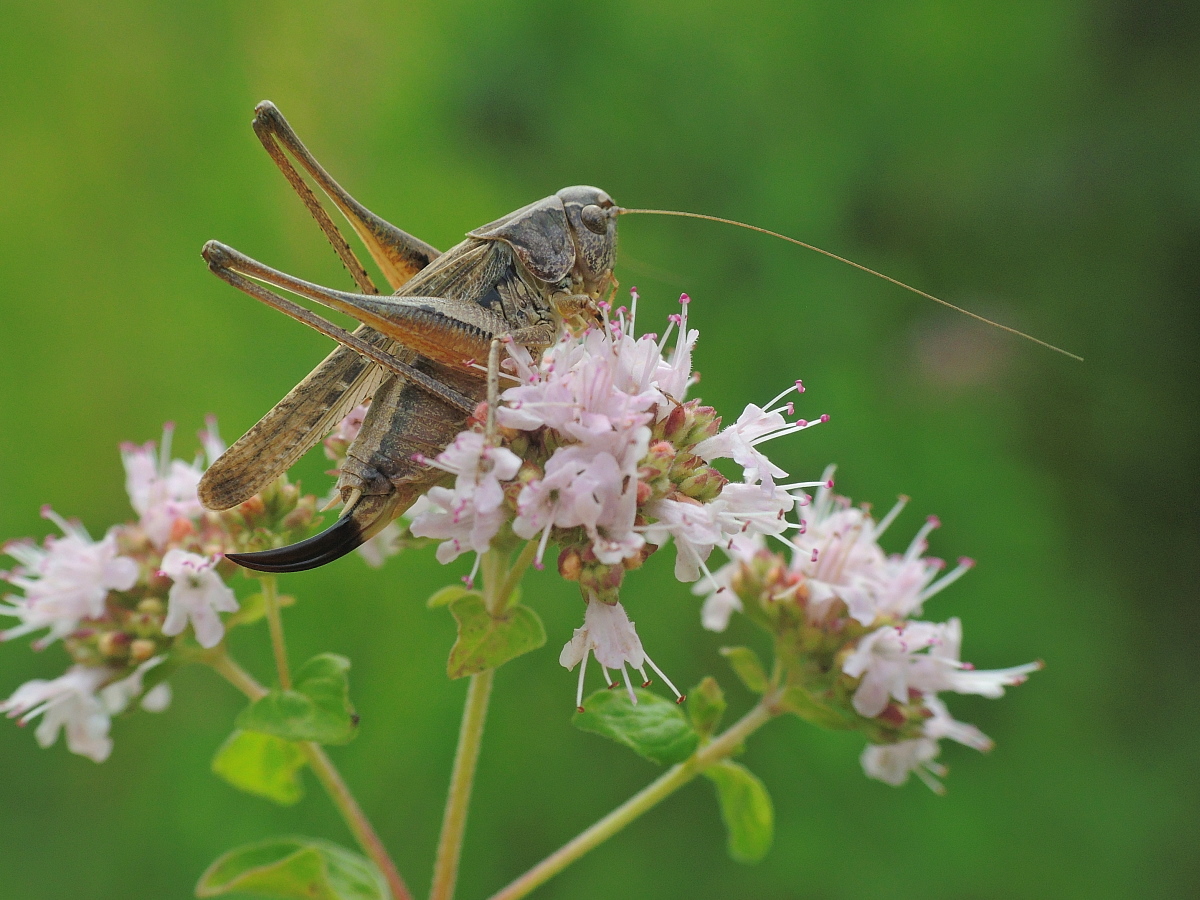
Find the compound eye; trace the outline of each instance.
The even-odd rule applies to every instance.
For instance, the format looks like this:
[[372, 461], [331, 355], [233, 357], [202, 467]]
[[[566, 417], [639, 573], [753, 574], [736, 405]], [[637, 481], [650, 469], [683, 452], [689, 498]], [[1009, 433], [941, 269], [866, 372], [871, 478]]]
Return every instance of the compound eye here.
[[609, 215], [600, 207], [594, 204], [583, 207], [580, 213], [581, 222], [591, 231], [597, 234], [605, 234], [607, 231]]

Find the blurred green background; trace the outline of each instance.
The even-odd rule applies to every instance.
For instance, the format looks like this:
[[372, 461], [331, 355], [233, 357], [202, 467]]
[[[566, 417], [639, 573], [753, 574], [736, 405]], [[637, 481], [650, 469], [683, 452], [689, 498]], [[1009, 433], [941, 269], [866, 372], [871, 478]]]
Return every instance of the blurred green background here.
[[[798, 3], [568, 2], [13, 3], [0, 1], [0, 536], [44, 535], [40, 504], [80, 517], [96, 534], [129, 515], [116, 444], [157, 438], [164, 419], [179, 422], [181, 456], [209, 411], [234, 439], [328, 352], [329, 343], [210, 277], [198, 251], [215, 237], [283, 269], [339, 288], [352, 284], [249, 130], [254, 102], [272, 98], [334, 175], [372, 209], [444, 249], [472, 228], [569, 183], [600, 184], [625, 206], [654, 205], [734, 217], [802, 237], [1082, 354], [1081, 364], [1002, 334], [828, 260], [746, 232], [677, 219], [622, 219], [620, 279], [642, 289], [644, 324], [667, 315], [682, 289], [694, 296], [703, 397], [728, 414], [802, 376], [808, 388], [799, 414], [831, 413], [831, 424], [773, 446], [773, 455], [800, 477], [838, 461], [840, 490], [885, 507], [901, 491], [915, 500], [891, 535], [898, 548], [929, 512], [943, 517], [931, 552], [980, 560], [970, 577], [929, 605], [929, 616], [964, 618], [967, 658], [989, 668], [1045, 658], [1047, 669], [1000, 702], [956, 697], [951, 708], [998, 740], [990, 757], [947, 745], [948, 797], [867, 781], [857, 763], [862, 740], [782, 720], [753, 739], [744, 758], [774, 793], [779, 831], [770, 857], [749, 869], [727, 859], [711, 786], [695, 783], [536, 894], [548, 898], [985, 898], [1185, 896], [1197, 885], [1196, 335], [1200, 260], [1200, 6], [1185, 0]], [[115, 754], [101, 767], [7, 725], [0, 732], [0, 898], [184, 898], [213, 857], [235, 844], [287, 831], [351, 841], [318, 788], [290, 811], [237, 793], [207, 771], [241, 701], [206, 671], [182, 672], [171, 711], [117, 721]], [[418, 552], [371, 572], [356, 557], [285, 581], [302, 602], [287, 615], [295, 660], [326, 649], [350, 655], [362, 735], [335, 756], [418, 893], [426, 890], [465, 684], [443, 676], [453, 623], [422, 601], [465, 569]], [[551, 641], [500, 671], [469, 828], [460, 897], [483, 898], [652, 778], [654, 766], [569, 724], [575, 680], [556, 661], [583, 609], [572, 587], [545, 572], [527, 587]], [[678, 683], [717, 673], [737, 710], [749, 705], [715, 650], [755, 635], [702, 633], [695, 599], [670, 577], [672, 550], [627, 581], [626, 603], [651, 654]], [[0, 648], [0, 693], [65, 666], [58, 646], [36, 657], [22, 644]], [[234, 647], [263, 679], [270, 673], [264, 633], [238, 633]], [[307, 458], [299, 474], [321, 494], [324, 459]]]

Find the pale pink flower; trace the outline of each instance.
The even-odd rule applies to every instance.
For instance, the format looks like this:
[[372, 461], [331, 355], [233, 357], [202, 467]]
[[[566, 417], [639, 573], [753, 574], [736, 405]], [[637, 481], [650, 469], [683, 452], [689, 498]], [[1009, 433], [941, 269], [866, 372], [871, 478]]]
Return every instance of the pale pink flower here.
[[930, 789], [939, 794], [944, 793], [944, 787], [938, 779], [944, 777], [947, 770], [943, 765], [934, 762], [940, 751], [938, 742], [930, 738], [923, 737], [890, 744], [866, 746], [861, 754], [860, 761], [866, 775], [894, 786], [905, 784], [911, 772], [917, 774]]
[[138, 567], [135, 561], [118, 554], [116, 535], [111, 532], [98, 542], [92, 540], [80, 524], [67, 521], [46, 506], [41, 513], [60, 527], [64, 535], [60, 538], [48, 537], [42, 548], [30, 541], [15, 541], [5, 545], [4, 552], [16, 559], [20, 565], [4, 575], [6, 581], [24, 591], [24, 596], [7, 595], [8, 606], [0, 606], [0, 614], [19, 618], [22, 624], [0, 633], [0, 639], [6, 640], [46, 628], [48, 633], [38, 641], [38, 646], [44, 646], [71, 633], [82, 620], [104, 616], [108, 592], [130, 590], [138, 578]]
[[179, 635], [191, 623], [197, 641], [204, 649], [216, 646], [224, 637], [224, 626], [218, 612], [234, 613], [240, 608], [233, 591], [223, 582], [215, 570], [216, 558], [202, 556], [174, 548], [165, 553], [161, 566], [161, 574], [172, 579], [173, 583], [168, 594], [168, 611], [162, 627], [164, 635]]
[[853, 705], [859, 714], [869, 718], [879, 715], [887, 705], [889, 697], [901, 703], [907, 702], [910, 690], [930, 694], [946, 691], [996, 698], [1003, 695], [1005, 687], [1023, 683], [1029, 674], [1042, 666], [1037, 662], [1005, 669], [980, 671], [960, 661], [961, 623], [956, 617], [944, 623], [908, 622], [900, 627], [885, 626], [863, 637], [843, 663], [842, 671], [849, 676], [862, 679], [853, 698]]
[[142, 663], [127, 677], [108, 684], [101, 689], [98, 694], [106, 710], [112, 715], [117, 715], [125, 711], [134, 700], [140, 699], [140, 706], [148, 712], [161, 712], [168, 708], [172, 697], [170, 685], [165, 682], [159, 683], [148, 691], [144, 691], [144, 678], [148, 672], [166, 660], [168, 656], [164, 654], [150, 658]]
[[532, 481], [523, 488], [517, 500], [518, 514], [512, 528], [517, 535], [529, 539], [542, 535], [536, 559], [540, 565], [552, 528], [584, 527], [592, 541], [593, 550], [602, 563], [612, 565], [640, 551], [645, 541], [634, 529], [637, 501], [636, 466], [648, 448], [649, 430], [638, 426], [630, 435], [631, 440], [619, 459], [606, 451], [595, 452], [585, 445], [571, 445], [558, 448], [547, 463], [543, 478]]
[[755, 534], [777, 536], [794, 527], [785, 517], [795, 506], [795, 499], [785, 491], [773, 487], [765, 492], [760, 485], [728, 483], [713, 501], [703, 504], [666, 499], [658, 500], [646, 507], [646, 513], [657, 520], [643, 529], [647, 540], [661, 546], [670, 538], [674, 539], [677, 552], [675, 570], [676, 579], [686, 582], [696, 581], [704, 572], [710, 584], [715, 585], [714, 577], [705, 564], [713, 548], [717, 546], [730, 547], [732, 539]]
[[344, 417], [330, 434], [328, 438], [344, 441], [348, 444], [352, 442], [358, 437], [369, 406], [369, 402], [364, 402], [353, 409]]
[[403, 530], [398, 522], [393, 521], [357, 548], [357, 552], [371, 568], [381, 568], [387, 559], [398, 554], [401, 549], [401, 539]]
[[113, 746], [109, 733], [112, 720], [95, 692], [112, 673], [106, 668], [75, 666], [58, 678], [50, 681], [39, 679], [22, 684], [8, 700], [0, 703], [0, 710], [23, 725], [41, 715], [42, 719], [34, 732], [40, 746], [46, 748], [54, 744], [60, 732], [65, 729], [67, 746], [71, 752], [88, 757], [97, 763], [102, 762], [110, 755]]
[[831, 491], [833, 469], [830, 465], [822, 475], [822, 484], [811, 503], [801, 505], [799, 530], [791, 537], [795, 548], [790, 568], [806, 576], [810, 616], [820, 618], [833, 600], [841, 599], [851, 616], [866, 626], [871, 624], [877, 616], [886, 556], [876, 540], [891, 518], [886, 518], [878, 527], [865, 511], [848, 505], [848, 501], [834, 496]]
[[696, 584], [692, 589], [693, 595], [706, 597], [701, 609], [701, 624], [708, 631], [721, 632], [726, 629], [733, 613], [743, 611], [743, 603], [731, 587], [733, 579], [742, 565], [750, 562], [759, 551], [765, 549], [766, 544], [762, 534], [755, 532], [734, 534], [722, 547], [729, 559], [725, 565], [713, 571], [710, 578]]
[[[200, 457], [190, 464], [170, 457], [174, 423], [166, 423], [160, 444], [149, 442], [143, 445], [123, 444], [121, 448], [122, 461], [126, 471], [126, 487], [133, 508], [139, 515], [141, 525], [154, 545], [160, 549], [165, 546], [177, 521], [196, 519], [204, 510], [196, 492], [205, 468], [204, 459]], [[214, 419], [209, 417], [208, 426], [200, 435], [207, 463], [211, 464], [224, 450]]]
[[436, 487], [427, 492], [430, 508], [413, 519], [410, 531], [415, 535], [443, 540], [437, 551], [437, 558], [445, 564], [468, 550], [483, 554], [508, 515], [502, 505], [504, 497], [501, 482], [513, 480], [519, 470], [522, 460], [509, 450], [489, 445], [484, 435], [473, 431], [464, 431], [434, 460], [419, 458], [422, 462], [456, 475], [455, 488]]
[[668, 678], [645, 653], [633, 623], [620, 603], [610, 605], [594, 599], [586, 604], [584, 625], [576, 629], [571, 640], [565, 644], [559, 658], [560, 664], [570, 670], [580, 664], [577, 692], [577, 707], [582, 711], [584, 679], [588, 657], [593, 654], [600, 665], [607, 685], [614, 683], [608, 669], [620, 669], [631, 703], [637, 703], [626, 664], [640, 673], [644, 687], [652, 682], [644, 669], [647, 665], [659, 675], [682, 702], [682, 696]]
[[675, 576], [679, 581], [690, 582], [698, 579], [702, 571], [708, 572], [705, 563], [713, 548], [726, 538], [718, 518], [717, 504], [704, 504], [665, 499], [652, 502], [646, 509], [648, 515], [657, 520], [645, 528], [644, 533], [648, 542], [661, 546], [674, 539], [676, 550]]
[[910, 774], [915, 774], [935, 793], [942, 794], [946, 791], [939, 779], [945, 777], [947, 769], [934, 761], [940, 752], [939, 739], [947, 738], [982, 752], [990, 751], [993, 742], [976, 727], [953, 719], [945, 705], [935, 697], [923, 697], [923, 703], [932, 715], [923, 725], [923, 736], [889, 745], [867, 745], [859, 759], [866, 775], [894, 786], [900, 786], [906, 782]]

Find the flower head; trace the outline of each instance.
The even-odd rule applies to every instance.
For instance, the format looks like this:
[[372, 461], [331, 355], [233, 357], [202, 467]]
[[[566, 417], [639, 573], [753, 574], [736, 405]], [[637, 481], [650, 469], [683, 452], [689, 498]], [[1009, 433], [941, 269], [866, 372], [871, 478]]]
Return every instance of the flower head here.
[[35, 731], [36, 740], [43, 749], [54, 744], [60, 732], [65, 729], [67, 746], [71, 752], [88, 757], [96, 762], [102, 762], [111, 754], [112, 742], [109, 733], [111, 723], [109, 714], [97, 695], [97, 690], [111, 673], [107, 669], [76, 666], [59, 678], [48, 681], [39, 679], [27, 682], [18, 688], [8, 700], [0, 703], [0, 710], [23, 725], [41, 716], [41, 721]]
[[204, 454], [190, 463], [170, 458], [174, 428], [173, 422], [164, 426], [162, 441], [156, 446], [153, 441], [143, 445], [125, 444], [121, 447], [122, 460], [126, 471], [126, 486], [132, 506], [139, 515], [141, 524], [150, 540], [160, 549], [165, 546], [176, 527], [198, 517], [205, 510], [198, 497], [197, 489], [205, 468], [204, 456], [210, 465], [224, 450], [214, 419], [210, 417], [207, 428], [200, 433]]
[[427, 495], [430, 504], [426, 512], [413, 519], [411, 530], [414, 535], [443, 540], [437, 551], [438, 560], [445, 563], [468, 551], [485, 552], [507, 516], [502, 507], [504, 493], [500, 482], [511, 480], [520, 468], [520, 459], [508, 449], [490, 445], [482, 433], [464, 430], [434, 461], [421, 457], [420, 461], [455, 475], [455, 488], [433, 487]]
[[0, 633], [0, 639], [7, 640], [31, 632], [48, 629], [38, 646], [44, 646], [73, 632], [82, 620], [99, 618], [105, 614], [105, 603], [110, 591], [124, 591], [132, 588], [138, 577], [138, 566], [135, 560], [119, 555], [115, 533], [110, 532], [100, 541], [93, 541], [80, 524], [65, 520], [46, 506], [42, 515], [57, 524], [64, 534], [61, 538], [48, 537], [41, 548], [31, 541], [15, 541], [5, 545], [4, 552], [16, 559], [20, 565], [3, 576], [8, 582], [24, 591], [24, 596], [8, 595], [8, 606], [0, 606], [0, 614], [18, 618], [22, 624]]

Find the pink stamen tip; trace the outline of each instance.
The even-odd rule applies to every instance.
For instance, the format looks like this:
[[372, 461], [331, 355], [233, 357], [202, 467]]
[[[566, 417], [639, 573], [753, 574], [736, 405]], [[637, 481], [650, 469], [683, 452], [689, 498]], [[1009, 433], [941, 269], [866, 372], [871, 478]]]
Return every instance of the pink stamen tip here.
[[820, 417], [820, 422], [825, 423], [830, 420], [830, 416], [827, 414], [822, 414]]
[[825, 484], [825, 488], [832, 490], [834, 486], [834, 480], [830, 478]]
[[976, 667], [971, 663], [963, 663], [963, 669], [967, 671], [973, 671]]
[[679, 300], [681, 304], [687, 304], [691, 302], [691, 299], [687, 293], [681, 293]]
[[927, 521], [933, 528], [937, 528], [941, 526], [940, 519], [935, 515], [931, 515], [927, 517]]
[[545, 569], [545, 564], [540, 560], [535, 560], [533, 564], [536, 570], [541, 571]]
[[470, 576], [462, 576], [461, 581], [469, 588], [473, 588], [473, 579], [470, 578]]
[[808, 421], [804, 419], [799, 419], [796, 424], [802, 428], [807, 427]]
[[410, 458], [412, 461], [417, 463], [421, 465], [427, 465], [429, 461], [427, 457], [420, 453], [413, 453]]
[[789, 401], [786, 408], [789, 416], [794, 415], [795, 413], [794, 406], [794, 402]]
[[967, 568], [971, 568], [975, 566], [976, 562], [973, 558], [967, 557], [960, 557], [958, 560], [958, 564]]
[[817, 549], [814, 548], [812, 552], [810, 562], [817, 563], [819, 553]]
[[638, 288], [635, 286], [631, 286], [630, 290], [630, 294], [633, 295], [638, 293]]
[[604, 311], [608, 311], [611, 307], [607, 301], [602, 300], [597, 303], [598, 308]]
[[49, 518], [52, 513], [52, 508], [50, 504], [44, 504], [40, 509], [40, 516], [43, 518]]
[[176, 425], [174, 421], [168, 421], [164, 423], [163, 429], [165, 433], [167, 431], [172, 431], [175, 429]]

